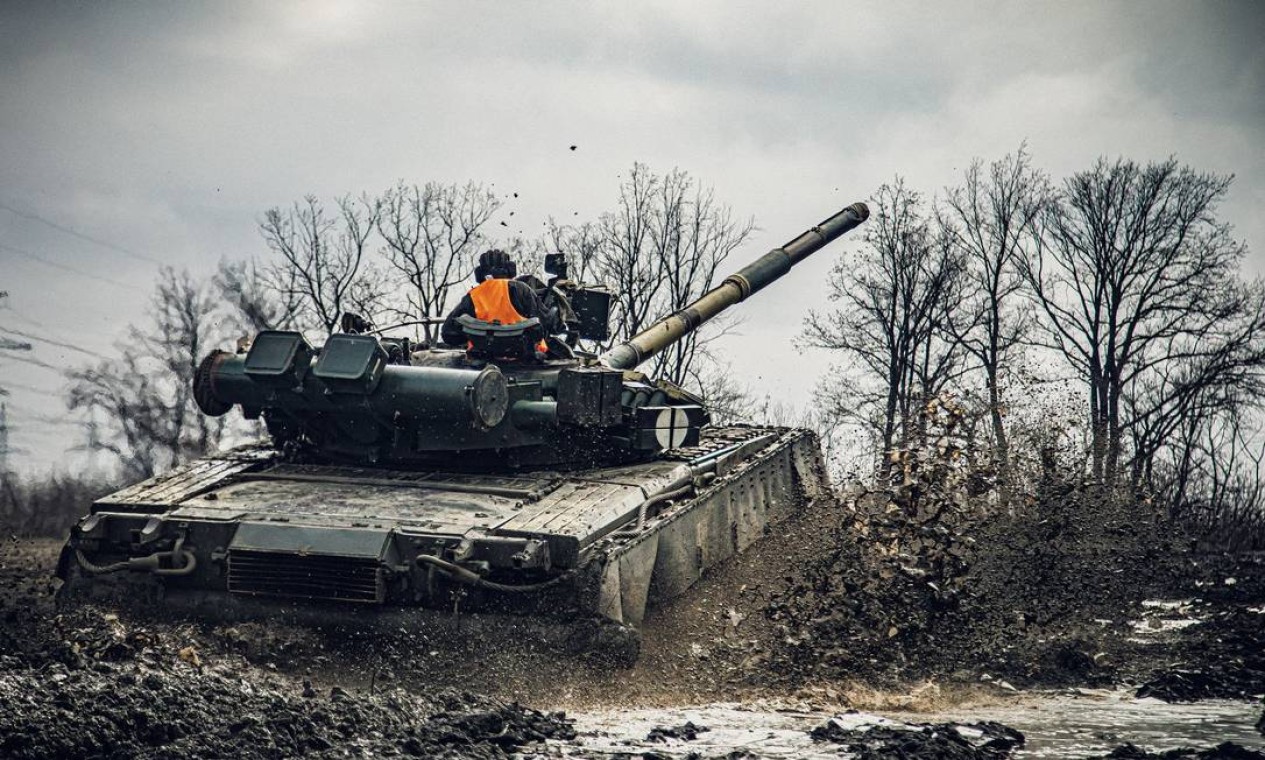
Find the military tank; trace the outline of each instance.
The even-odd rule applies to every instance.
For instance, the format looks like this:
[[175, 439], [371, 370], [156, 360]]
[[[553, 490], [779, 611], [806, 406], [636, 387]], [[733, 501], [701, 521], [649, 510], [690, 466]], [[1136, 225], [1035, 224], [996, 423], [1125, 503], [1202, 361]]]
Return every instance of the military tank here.
[[866, 220], [869, 210], [858, 202], [738, 270], [694, 302], [599, 356], [575, 350], [578, 338], [606, 339], [609, 293], [569, 281], [564, 261], [551, 256], [547, 299], [565, 314], [566, 339], [548, 334], [538, 317], [506, 325], [461, 317], [465, 348], [417, 348], [406, 339], [375, 336], [355, 317], [317, 348], [296, 331], [263, 331], [237, 353], [214, 351], [200, 364], [193, 395], [204, 414], [220, 416], [235, 408], [266, 425], [268, 440], [204, 458], [99, 499], [72, 531], [58, 564], [65, 598], [120, 597], [230, 616], [245, 610], [353, 614], [362, 620], [399, 608], [486, 610], [570, 618], [586, 615], [632, 627], [641, 623], [649, 604], [681, 594], [712, 567], [756, 542], [778, 521], [827, 489], [817, 442], [809, 430], [713, 425], [701, 399], [681, 388], [638, 372], [637, 367], [720, 313], [766, 287], [802, 260]]

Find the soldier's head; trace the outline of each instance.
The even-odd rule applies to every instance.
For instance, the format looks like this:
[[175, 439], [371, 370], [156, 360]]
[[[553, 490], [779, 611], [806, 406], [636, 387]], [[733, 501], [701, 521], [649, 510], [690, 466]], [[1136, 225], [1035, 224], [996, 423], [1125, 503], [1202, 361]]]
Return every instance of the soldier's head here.
[[474, 275], [476, 282], [480, 283], [487, 279], [494, 278], [500, 279], [513, 278], [517, 273], [516, 263], [503, 251], [499, 249], [491, 249], [481, 254]]

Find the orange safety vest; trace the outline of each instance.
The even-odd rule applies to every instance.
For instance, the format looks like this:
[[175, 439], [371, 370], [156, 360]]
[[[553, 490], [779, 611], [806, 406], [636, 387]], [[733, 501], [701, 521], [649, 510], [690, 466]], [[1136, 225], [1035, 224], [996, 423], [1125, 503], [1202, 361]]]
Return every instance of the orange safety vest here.
[[[510, 280], [502, 278], [494, 278], [485, 281], [468, 291], [475, 309], [475, 318], [487, 322], [498, 322], [504, 325], [511, 325], [527, 319], [514, 308], [510, 296]], [[547, 351], [547, 344], [542, 340], [537, 345], [536, 350], [543, 352]]]
[[510, 298], [509, 287], [510, 280], [501, 278], [487, 279], [469, 291], [475, 310], [475, 318], [487, 322], [499, 322], [505, 325], [515, 324], [526, 319], [514, 307]]

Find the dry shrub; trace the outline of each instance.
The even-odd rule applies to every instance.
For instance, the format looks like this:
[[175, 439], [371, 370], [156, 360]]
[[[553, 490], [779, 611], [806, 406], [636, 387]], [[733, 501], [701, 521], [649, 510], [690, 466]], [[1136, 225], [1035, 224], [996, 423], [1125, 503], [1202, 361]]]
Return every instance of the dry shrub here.
[[22, 537], [64, 537], [76, 520], [86, 513], [89, 506], [95, 499], [113, 490], [117, 485], [102, 474], [74, 475], [51, 473], [40, 479], [24, 479], [12, 473], [0, 475], [0, 530], [7, 534]]

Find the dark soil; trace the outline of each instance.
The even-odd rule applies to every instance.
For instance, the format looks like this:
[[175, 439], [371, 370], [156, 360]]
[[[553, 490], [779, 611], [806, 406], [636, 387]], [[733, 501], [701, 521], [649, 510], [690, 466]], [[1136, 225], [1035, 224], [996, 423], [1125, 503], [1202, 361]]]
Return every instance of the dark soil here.
[[697, 739], [699, 734], [710, 731], [710, 727], [697, 725], [692, 722], [688, 721], [678, 726], [657, 726], [648, 733], [645, 741], [652, 742], [665, 742], [670, 739], [689, 741]]
[[310, 682], [255, 665], [194, 625], [181, 623], [142, 625], [90, 606], [59, 612], [52, 604], [46, 561], [50, 552], [44, 545], [9, 542], [0, 555], [0, 711], [0, 757], [172, 758], [195, 757], [275, 758], [299, 756], [410, 756], [456, 758], [497, 758], [549, 738], [568, 740], [576, 734], [563, 714], [543, 714], [514, 704], [455, 690], [316, 688]]
[[840, 744], [850, 753], [863, 760], [877, 760], [881, 758], [925, 758], [929, 760], [1002, 760], [1024, 746], [1025, 740], [1023, 734], [1001, 724], [990, 722], [975, 724], [914, 724], [903, 726], [873, 726], [862, 729], [849, 729], [832, 720], [814, 729], [811, 734], [814, 741]]
[[1130, 744], [1121, 745], [1102, 757], [1114, 760], [1265, 760], [1265, 753], [1245, 748], [1232, 742], [1226, 742], [1207, 749], [1182, 748], [1157, 752], [1149, 752]]
[[[1265, 568], [1258, 558], [1195, 556], [1169, 537], [1177, 532], [1145, 518], [1140, 504], [1102, 498], [1080, 489], [1050, 483], [1044, 497], [1020, 515], [970, 513], [969, 505], [917, 504], [893, 494], [869, 494], [851, 502], [832, 529], [832, 549], [808, 560], [766, 607], [765, 615], [781, 629], [769, 659], [788, 684], [849, 678], [893, 686], [921, 679], [1006, 682], [1020, 688], [1153, 682], [1149, 695], [1179, 698], [1242, 697], [1265, 693], [1265, 616], [1248, 609], [1265, 602]], [[1209, 620], [1151, 644], [1138, 642], [1130, 622], [1142, 616], [1141, 601], [1148, 599], [1199, 599], [1195, 608]], [[1198, 673], [1197, 682], [1188, 684], [1184, 671]]]
[[514, 704], [500, 704], [473, 695], [450, 692], [427, 697], [398, 690], [385, 694], [353, 694], [337, 689], [323, 695], [275, 680], [198, 672], [190, 666], [156, 670], [137, 663], [115, 664], [97, 661], [90, 668], [74, 670], [58, 662], [35, 670], [9, 667], [0, 660], [0, 714], [10, 716], [0, 728], [0, 756], [15, 758], [81, 757], [193, 757], [280, 758], [301, 755], [405, 755], [429, 757], [495, 758], [545, 738], [574, 738], [574, 732], [560, 716], [545, 715]]
[[1159, 698], [1171, 702], [1186, 702], [1212, 698], [1253, 699], [1265, 694], [1265, 554], [1239, 556], [1211, 555], [1192, 562], [1188, 573], [1175, 590], [1194, 599], [1192, 613], [1204, 621], [1165, 646], [1162, 656], [1138, 691], [1138, 696]]
[[[285, 627], [267, 621], [229, 625], [157, 620], [91, 607], [55, 610], [51, 573], [59, 542], [5, 542], [0, 548], [0, 716], [0, 756], [179, 757], [279, 757], [299, 754], [497, 757], [573, 733], [564, 715], [539, 713], [514, 703], [579, 706], [672, 704], [794, 694], [799, 689], [856, 682], [902, 690], [922, 678], [948, 684], [1010, 681], [1017, 687], [1135, 683], [1148, 695], [1174, 700], [1261, 695], [1265, 624], [1265, 564], [1260, 558], [1192, 555], [1165, 538], [1165, 527], [1143, 522], [1123, 504], [1097, 504], [1076, 489], [1063, 489], [1019, 517], [976, 519], [962, 511], [871, 495], [844, 503], [822, 500], [701, 581], [688, 595], [651, 611], [644, 627], [643, 658], [629, 670], [579, 658], [564, 663], [514, 628], [460, 627], [452, 634]], [[1131, 640], [1145, 598], [1184, 599], [1204, 622], [1148, 644]], [[928, 737], [874, 735], [850, 739], [870, 753], [903, 752], [909, 757], [974, 757], [932, 728]], [[662, 737], [687, 739], [704, 727], [664, 726]], [[828, 690], [839, 705], [848, 695]]]

